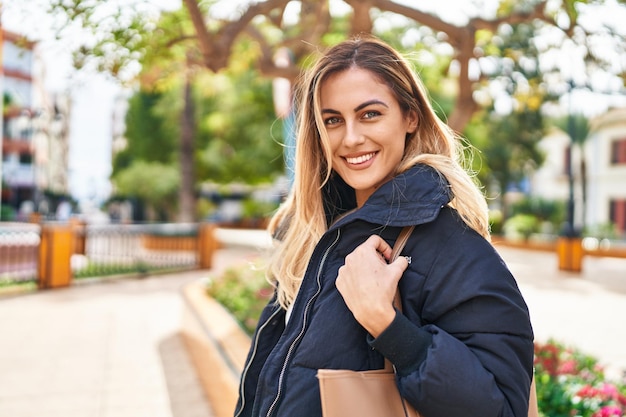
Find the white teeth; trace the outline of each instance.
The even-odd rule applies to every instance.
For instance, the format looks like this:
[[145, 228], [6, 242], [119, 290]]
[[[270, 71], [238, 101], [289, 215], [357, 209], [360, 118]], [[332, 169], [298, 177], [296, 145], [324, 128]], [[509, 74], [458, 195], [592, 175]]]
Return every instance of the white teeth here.
[[346, 161], [351, 164], [359, 164], [363, 163], [372, 159], [375, 154], [376, 153], [371, 153], [363, 155], [353, 158], [346, 158]]

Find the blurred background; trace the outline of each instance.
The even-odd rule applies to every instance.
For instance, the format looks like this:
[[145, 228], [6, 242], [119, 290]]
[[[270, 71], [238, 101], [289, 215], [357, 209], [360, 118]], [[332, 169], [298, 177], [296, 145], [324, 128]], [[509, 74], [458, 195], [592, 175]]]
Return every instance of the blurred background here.
[[[231, 326], [249, 335], [218, 342], [241, 342], [234, 350], [245, 355], [250, 331], [271, 290], [263, 275], [263, 255], [271, 240], [263, 228], [291, 187], [295, 141], [292, 91], [301, 69], [311, 64], [311, 54], [357, 33], [372, 33], [404, 52], [425, 84], [437, 113], [467, 142], [468, 161], [488, 198], [494, 245], [515, 276], [528, 303], [535, 332], [536, 375], [540, 409], [547, 416], [626, 416], [626, 335], [623, 324], [626, 294], [626, 0], [264, 0], [0, 0], [0, 108], [0, 346], [0, 414], [16, 416], [114, 416], [179, 417], [232, 415], [240, 369], [221, 356], [218, 366], [206, 370], [207, 351], [229, 352], [231, 347], [205, 348], [217, 342], [209, 327], [227, 321], [205, 305], [217, 299], [239, 322]], [[43, 291], [67, 286], [67, 291]]]
[[626, 96], [624, 88], [626, 6], [621, 1], [496, 1], [408, 2], [370, 1], [159, 1], [3, 0], [2, 7], [3, 118], [2, 161], [2, 221], [22, 221], [37, 218], [65, 220], [77, 216], [87, 221], [123, 222], [216, 220], [229, 222], [269, 215], [288, 190], [293, 146], [291, 87], [308, 55], [355, 33], [372, 32], [406, 53], [424, 81], [441, 116], [475, 148], [472, 167], [490, 199], [494, 234], [586, 234], [602, 239], [622, 238], [626, 229]]

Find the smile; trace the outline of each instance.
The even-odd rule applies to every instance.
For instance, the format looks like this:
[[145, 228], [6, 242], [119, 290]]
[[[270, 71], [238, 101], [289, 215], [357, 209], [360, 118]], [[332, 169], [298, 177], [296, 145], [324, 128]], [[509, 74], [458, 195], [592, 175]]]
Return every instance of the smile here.
[[345, 157], [345, 160], [350, 164], [361, 164], [370, 160], [376, 155], [376, 151], [371, 153], [366, 154], [356, 157]]

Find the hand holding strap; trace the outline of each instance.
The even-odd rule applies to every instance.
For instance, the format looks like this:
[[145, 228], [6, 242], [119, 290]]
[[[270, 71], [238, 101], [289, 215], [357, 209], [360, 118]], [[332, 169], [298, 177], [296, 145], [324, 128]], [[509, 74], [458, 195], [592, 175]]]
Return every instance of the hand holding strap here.
[[[415, 226], [405, 226], [400, 232], [392, 250], [392, 252], [389, 263], [395, 261], [404, 247]], [[393, 305], [398, 311], [402, 312], [402, 304], [399, 290], [399, 286], [394, 297]]]

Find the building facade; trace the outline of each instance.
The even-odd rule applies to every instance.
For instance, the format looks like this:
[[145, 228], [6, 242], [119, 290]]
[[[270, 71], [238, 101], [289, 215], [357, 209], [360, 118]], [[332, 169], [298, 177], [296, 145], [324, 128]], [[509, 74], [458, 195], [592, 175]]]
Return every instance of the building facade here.
[[543, 165], [532, 174], [530, 194], [547, 199], [565, 201], [569, 199], [570, 188], [567, 168], [568, 160], [571, 156], [574, 209], [574, 225], [579, 230], [584, 228], [593, 231], [612, 232], [622, 236], [626, 236], [626, 108], [615, 108], [590, 121], [590, 132], [582, 148], [575, 145], [569, 153], [571, 145], [569, 135], [559, 130], [555, 130], [546, 136], [538, 145], [546, 157]]
[[18, 34], [1, 29], [0, 49], [3, 100], [2, 107], [2, 156], [1, 160], [2, 192], [2, 205], [23, 219], [33, 212], [38, 212], [44, 215], [52, 214], [59, 200], [68, 195], [69, 117], [71, 104], [68, 97], [60, 95], [50, 96], [44, 91], [42, 81], [36, 70], [43, 67], [37, 58], [36, 43], [28, 41]]
[[592, 134], [585, 143], [584, 152], [587, 168], [587, 189], [586, 222], [591, 225], [613, 225], [621, 235], [626, 234], [626, 108], [611, 110], [603, 115], [592, 120], [591, 127]]

